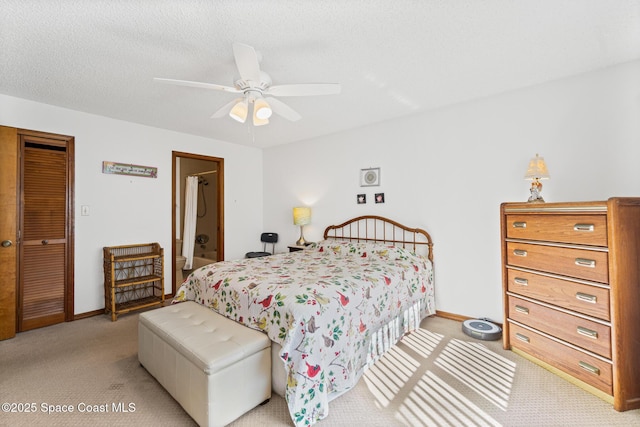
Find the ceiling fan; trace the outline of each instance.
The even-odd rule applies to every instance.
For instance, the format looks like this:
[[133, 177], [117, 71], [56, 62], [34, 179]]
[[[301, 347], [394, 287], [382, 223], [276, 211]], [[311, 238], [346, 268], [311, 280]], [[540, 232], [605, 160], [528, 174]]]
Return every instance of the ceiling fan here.
[[272, 85], [272, 81], [269, 75], [260, 69], [258, 55], [254, 48], [245, 44], [233, 43], [233, 51], [236, 64], [240, 77], [234, 83], [233, 87], [218, 84], [161, 78], [154, 78], [155, 82], [215, 90], [239, 94], [243, 94], [222, 107], [213, 114], [211, 118], [221, 118], [227, 114], [234, 119], [242, 123], [246, 121], [250, 109], [252, 109], [253, 122], [254, 126], [269, 124], [269, 117], [275, 113], [291, 121], [298, 121], [302, 117], [293, 109], [275, 97], [324, 95], [337, 94], [342, 90], [340, 84], [334, 83], [319, 83]]

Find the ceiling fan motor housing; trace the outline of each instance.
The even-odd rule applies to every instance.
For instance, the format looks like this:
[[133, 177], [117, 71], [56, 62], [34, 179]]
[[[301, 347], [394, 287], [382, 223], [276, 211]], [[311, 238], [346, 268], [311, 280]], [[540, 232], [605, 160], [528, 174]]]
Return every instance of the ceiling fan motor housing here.
[[263, 91], [264, 91], [270, 87], [272, 83], [271, 77], [264, 71], [260, 71], [260, 82], [256, 82], [251, 80], [246, 80], [239, 78], [235, 80], [234, 85], [238, 90], [243, 91], [246, 95], [247, 91], [257, 91], [262, 95]]

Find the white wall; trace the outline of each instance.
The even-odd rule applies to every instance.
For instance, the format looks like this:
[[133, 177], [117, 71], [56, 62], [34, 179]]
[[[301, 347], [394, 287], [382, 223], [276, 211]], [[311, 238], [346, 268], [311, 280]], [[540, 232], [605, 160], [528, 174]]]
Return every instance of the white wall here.
[[[498, 205], [504, 201], [524, 201], [528, 196], [528, 183], [522, 179], [529, 158], [537, 152], [546, 159], [552, 179], [544, 182], [543, 195], [547, 201], [595, 200], [615, 196], [640, 196], [640, 61], [474, 102], [301, 143], [259, 150], [209, 139], [162, 130], [0, 95], [0, 124], [74, 136], [76, 141], [75, 246], [75, 314], [103, 308], [102, 246], [157, 241], [169, 252], [171, 245], [171, 150], [225, 158], [225, 259], [237, 258], [260, 245], [256, 238], [262, 230], [276, 231], [282, 236], [276, 250], [283, 251], [298, 238], [299, 228], [292, 224], [291, 208], [302, 204], [313, 206], [312, 225], [305, 227], [306, 240], [319, 240], [325, 226], [362, 214], [380, 214], [411, 226], [421, 226], [431, 233], [435, 243], [437, 309], [473, 317], [502, 318]], [[103, 160], [159, 167], [158, 179], [101, 174]], [[381, 187], [359, 188], [359, 169], [381, 166]], [[377, 205], [372, 201], [374, 192], [385, 192], [386, 204]], [[165, 262], [166, 289], [170, 289], [171, 262]], [[367, 193], [367, 205], [356, 205], [357, 193]], [[90, 205], [91, 216], [80, 216], [81, 205]], [[256, 185], [264, 177], [263, 187]]]
[[[75, 314], [83, 313], [104, 308], [102, 247], [107, 246], [153, 242], [159, 242], [165, 250], [165, 290], [171, 291], [171, 208], [171, 170], [172, 150], [225, 158], [225, 255], [227, 259], [242, 257], [246, 251], [258, 245], [257, 237], [262, 229], [262, 187], [254, 185], [262, 178], [262, 152], [257, 149], [125, 122], [7, 96], [0, 95], [0, 125], [75, 136]], [[158, 179], [102, 174], [102, 161], [110, 161], [158, 167]], [[90, 216], [81, 216], [80, 210], [82, 205], [90, 206]]]
[[[297, 239], [299, 230], [291, 221], [291, 207], [305, 204], [313, 207], [312, 225], [305, 227], [305, 237], [311, 241], [320, 239], [325, 226], [362, 214], [376, 214], [388, 217], [407, 225], [425, 228], [434, 238], [437, 309], [449, 313], [502, 320], [499, 226], [499, 204], [506, 201], [527, 201], [529, 184], [523, 177], [529, 159], [537, 153], [545, 157], [552, 178], [544, 183], [543, 195], [547, 201], [603, 200], [611, 196], [640, 196], [640, 60], [616, 67], [407, 118], [314, 140], [266, 149], [264, 155], [264, 228], [281, 233], [280, 252]], [[381, 185], [377, 187], [359, 187], [359, 169], [368, 167], [381, 167]], [[372, 203], [375, 192], [385, 192], [386, 204]], [[367, 193], [368, 204], [356, 205], [357, 193]]]

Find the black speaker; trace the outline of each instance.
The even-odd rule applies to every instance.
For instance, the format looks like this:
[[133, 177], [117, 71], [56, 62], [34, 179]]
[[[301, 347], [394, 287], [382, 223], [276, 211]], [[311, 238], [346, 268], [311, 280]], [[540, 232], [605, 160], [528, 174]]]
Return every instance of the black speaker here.
[[261, 242], [268, 243], [277, 243], [278, 239], [278, 234], [276, 233], [262, 233], [261, 236]]

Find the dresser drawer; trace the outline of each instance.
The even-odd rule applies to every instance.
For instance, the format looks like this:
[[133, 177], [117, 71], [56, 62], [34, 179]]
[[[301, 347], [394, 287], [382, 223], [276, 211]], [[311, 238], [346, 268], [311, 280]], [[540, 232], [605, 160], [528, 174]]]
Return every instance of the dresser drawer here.
[[525, 300], [511, 296], [509, 296], [509, 318], [532, 327], [607, 358], [611, 359], [611, 330], [609, 326], [604, 325]]
[[609, 395], [613, 395], [612, 380], [612, 365], [595, 357], [586, 354], [515, 324], [511, 323], [509, 329], [510, 344], [512, 348], [517, 348], [535, 357], [604, 392]]
[[508, 214], [506, 218], [506, 232], [508, 238], [547, 241], [607, 247], [607, 227], [605, 215], [538, 215], [532, 214], [528, 215]]
[[543, 271], [602, 283], [608, 283], [608, 256], [607, 252], [561, 247], [550, 246], [513, 242], [507, 242], [507, 261], [508, 265]]
[[610, 298], [608, 289], [536, 274], [512, 269], [507, 269], [507, 288], [509, 292], [515, 293], [594, 317], [605, 320], [610, 320]]

